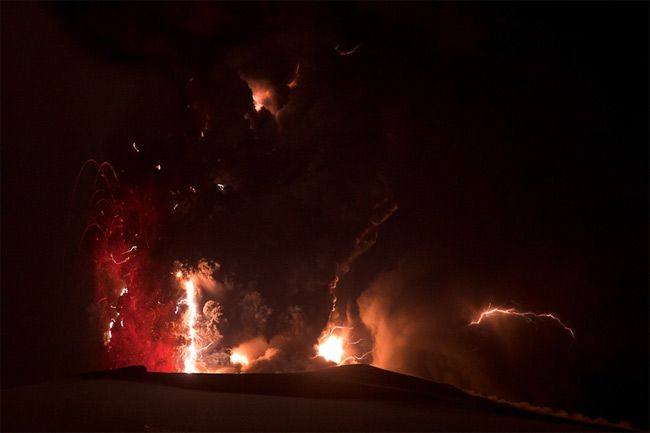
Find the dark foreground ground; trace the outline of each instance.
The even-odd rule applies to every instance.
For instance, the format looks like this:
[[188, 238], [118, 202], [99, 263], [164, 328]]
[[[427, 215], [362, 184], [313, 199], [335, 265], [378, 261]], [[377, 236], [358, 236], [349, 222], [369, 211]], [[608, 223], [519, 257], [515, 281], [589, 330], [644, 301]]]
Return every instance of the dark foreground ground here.
[[618, 427], [583, 423], [578, 421], [533, 413], [467, 394], [456, 388], [363, 365], [355, 365], [304, 373], [280, 374], [225, 374], [217, 375], [149, 373], [141, 366], [91, 374], [37, 385], [2, 390], [2, 431], [503, 431], [616, 431]]

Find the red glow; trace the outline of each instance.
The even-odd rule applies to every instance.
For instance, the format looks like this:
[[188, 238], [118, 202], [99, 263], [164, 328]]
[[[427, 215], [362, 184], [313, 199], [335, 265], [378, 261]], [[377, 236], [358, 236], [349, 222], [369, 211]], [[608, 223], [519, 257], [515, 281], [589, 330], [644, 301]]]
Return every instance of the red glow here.
[[148, 248], [154, 240], [157, 217], [151, 198], [135, 189], [122, 190], [114, 187], [120, 194], [113, 195], [113, 190], [107, 196], [96, 201], [92, 217], [85, 234], [86, 238], [92, 240], [92, 253], [96, 286], [96, 303], [100, 306], [101, 323], [105, 324], [104, 343], [107, 348], [106, 356], [108, 366], [112, 368], [135, 364], [145, 365], [150, 371], [176, 371], [178, 359], [176, 351], [177, 343], [174, 330], [174, 322], [168, 319], [174, 315], [175, 299], [166, 299], [161, 288], [165, 282], [144, 274], [152, 265]]

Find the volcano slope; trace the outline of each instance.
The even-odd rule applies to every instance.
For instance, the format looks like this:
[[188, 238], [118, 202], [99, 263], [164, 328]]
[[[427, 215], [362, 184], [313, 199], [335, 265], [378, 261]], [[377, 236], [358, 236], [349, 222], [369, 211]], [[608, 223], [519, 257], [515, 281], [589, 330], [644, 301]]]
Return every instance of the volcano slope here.
[[2, 390], [2, 431], [502, 431], [615, 431], [616, 426], [592, 424], [532, 412], [468, 394], [454, 387], [365, 365], [350, 365], [309, 372], [278, 374], [196, 374], [147, 372], [144, 367], [132, 367], [88, 374], [39, 384]]

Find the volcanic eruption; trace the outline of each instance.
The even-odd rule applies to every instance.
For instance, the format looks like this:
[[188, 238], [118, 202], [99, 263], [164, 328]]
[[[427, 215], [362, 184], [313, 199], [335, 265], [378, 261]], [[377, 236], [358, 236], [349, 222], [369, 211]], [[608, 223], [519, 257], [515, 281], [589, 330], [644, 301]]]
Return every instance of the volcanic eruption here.
[[[605, 7], [544, 7], [425, 3], [280, 4], [276, 3], [6, 4], [3, 11], [3, 146], [3, 380], [18, 384], [96, 369], [181, 384], [214, 383], [226, 389], [239, 382], [256, 385], [292, 381], [342, 374], [348, 384], [331, 393], [338, 399], [355, 382], [356, 397], [404, 398], [404, 414], [416, 407], [408, 380], [388, 371], [455, 386], [476, 395], [645, 425], [648, 352], [647, 341], [647, 178], [645, 134], [647, 57], [640, 37], [647, 6]], [[329, 397], [317, 385], [304, 393]]]

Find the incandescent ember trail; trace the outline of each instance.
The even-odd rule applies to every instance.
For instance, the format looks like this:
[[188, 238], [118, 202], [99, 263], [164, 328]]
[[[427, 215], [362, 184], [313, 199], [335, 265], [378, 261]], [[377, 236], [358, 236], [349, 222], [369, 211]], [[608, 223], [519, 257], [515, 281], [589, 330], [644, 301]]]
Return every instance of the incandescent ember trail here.
[[184, 281], [184, 286], [186, 294], [185, 300], [188, 308], [186, 323], [188, 330], [188, 335], [189, 343], [184, 358], [184, 373], [193, 373], [197, 371], [196, 366], [197, 355], [196, 342], [196, 330], [195, 325], [197, 313], [196, 290], [194, 284], [191, 280]]

